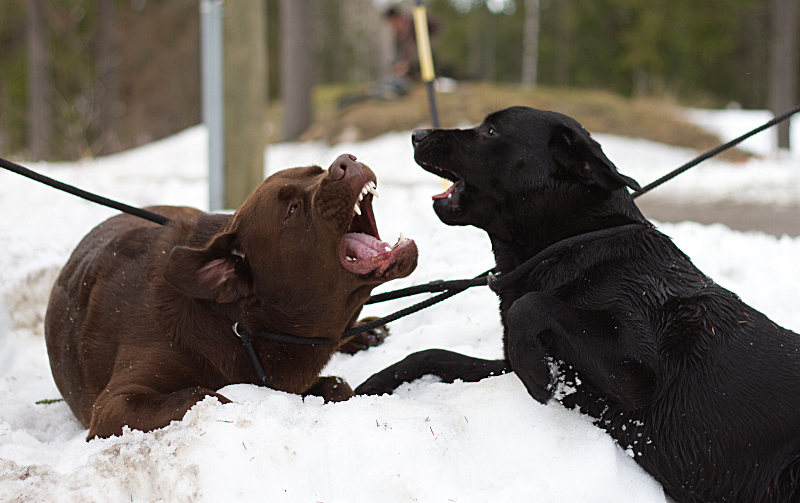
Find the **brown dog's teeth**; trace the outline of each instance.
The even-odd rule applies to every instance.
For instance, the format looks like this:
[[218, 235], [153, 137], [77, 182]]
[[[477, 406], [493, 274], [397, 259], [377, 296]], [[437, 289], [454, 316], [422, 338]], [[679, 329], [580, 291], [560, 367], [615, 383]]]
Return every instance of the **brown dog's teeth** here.
[[372, 194], [375, 198], [379, 197], [376, 185], [374, 182], [370, 181], [367, 185], [367, 191]]
[[360, 207], [359, 202], [356, 202], [354, 208], [354, 212], [358, 215], [360, 216], [361, 215], [361, 211]]

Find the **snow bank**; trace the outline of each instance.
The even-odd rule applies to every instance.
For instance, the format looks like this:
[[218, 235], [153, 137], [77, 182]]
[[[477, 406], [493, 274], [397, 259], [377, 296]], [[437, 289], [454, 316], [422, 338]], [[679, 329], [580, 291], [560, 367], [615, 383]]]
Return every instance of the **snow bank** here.
[[[0, 175], [0, 202], [7, 215], [0, 223], [0, 290], [5, 308], [0, 310], [0, 500], [119, 501], [220, 501], [353, 502], [456, 501], [638, 502], [665, 502], [661, 487], [587, 418], [554, 402], [544, 407], [531, 399], [514, 375], [499, 376], [476, 383], [443, 384], [427, 378], [405, 386], [394, 396], [361, 397], [333, 405], [249, 385], [226, 386], [221, 392], [236, 402], [225, 406], [210, 398], [195, 406], [184, 419], [152, 434], [128, 430], [122, 437], [84, 442], [85, 432], [63, 402], [47, 404], [35, 402], [60, 397], [50, 374], [42, 332], [42, 317], [52, 279], [82, 235], [113, 212], [55, 192], [3, 171]], [[419, 267], [412, 276], [386, 285], [385, 290], [434, 280], [472, 277], [493, 265], [488, 239], [480, 230], [442, 226], [430, 208], [430, 195], [441, 191], [440, 182], [414, 165], [408, 133], [396, 133], [367, 142], [328, 146], [316, 143], [275, 145], [267, 153], [269, 171], [296, 165], [329, 164], [339, 153], [352, 152], [377, 172], [381, 194], [374, 206], [382, 236], [391, 242], [400, 231], [416, 240], [420, 250]], [[799, 239], [733, 232], [723, 226], [660, 225], [708, 274], [786, 327], [800, 331]], [[74, 164], [34, 164], [32, 169], [137, 206], [158, 203], [206, 207], [205, 130], [199, 127], [137, 150], [99, 160]], [[391, 325], [391, 335], [383, 345], [355, 355], [336, 355], [325, 373], [344, 376], [352, 385], [411, 352], [436, 346], [490, 359], [502, 354], [497, 298], [486, 289], [475, 289]], [[714, 161], [660, 189], [677, 198], [718, 197], [796, 204], [800, 198], [797, 162], [763, 158], [738, 166]], [[604, 135], [599, 138], [611, 160], [644, 184], [694, 156], [693, 151]], [[365, 314], [383, 315], [414, 301], [399, 300], [365, 309]], [[708, 189], [707, 180], [714, 178], [722, 188]]]

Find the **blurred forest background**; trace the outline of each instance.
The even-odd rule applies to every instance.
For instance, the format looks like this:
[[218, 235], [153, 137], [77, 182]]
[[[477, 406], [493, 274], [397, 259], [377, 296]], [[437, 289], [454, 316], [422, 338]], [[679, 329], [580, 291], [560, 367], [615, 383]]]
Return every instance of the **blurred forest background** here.
[[[775, 79], [788, 83], [790, 105], [798, 103], [798, 0], [428, 0], [425, 5], [438, 28], [432, 43], [437, 74], [479, 86], [498, 85], [488, 99], [502, 105], [497, 93], [530, 92], [535, 83], [538, 92], [593, 90], [613, 99], [652, 98], [688, 106], [770, 108]], [[33, 159], [72, 159], [112, 153], [156, 140], [201, 122], [200, 19], [198, 0], [1, 0], [0, 5], [0, 154]], [[316, 103], [334, 102], [346, 94], [362, 92], [391, 71], [393, 53], [392, 30], [383, 13], [390, 5], [410, 10], [410, 3], [387, 0], [305, 0], [308, 23], [298, 31], [313, 47]], [[267, 124], [281, 109], [281, 0], [263, 1], [266, 50], [264, 112]], [[525, 15], [536, 6], [539, 30], [535, 81], [523, 83]], [[788, 54], [792, 64], [775, 66], [776, 50]], [[272, 129], [264, 129], [271, 142], [281, 140]], [[313, 124], [304, 137], [315, 136]], [[788, 18], [788, 28], [775, 28]], [[330, 115], [345, 113], [333, 107]]]

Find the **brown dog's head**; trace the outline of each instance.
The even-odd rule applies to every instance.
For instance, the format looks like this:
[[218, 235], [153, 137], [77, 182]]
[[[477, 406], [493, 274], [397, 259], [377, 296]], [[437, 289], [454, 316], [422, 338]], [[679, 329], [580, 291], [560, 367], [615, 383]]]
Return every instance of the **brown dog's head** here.
[[400, 238], [394, 246], [380, 240], [372, 209], [377, 180], [374, 173], [353, 156], [345, 154], [338, 157], [327, 171], [317, 166], [289, 169], [276, 173], [265, 180], [236, 212], [228, 227], [216, 235], [202, 249], [180, 246], [173, 249], [162, 273], [168, 282], [191, 297], [210, 300], [220, 304], [235, 303], [241, 305], [243, 318], [271, 330], [307, 336], [334, 336], [351, 324], [374, 287], [384, 282], [410, 274], [416, 266], [417, 250], [414, 241]]

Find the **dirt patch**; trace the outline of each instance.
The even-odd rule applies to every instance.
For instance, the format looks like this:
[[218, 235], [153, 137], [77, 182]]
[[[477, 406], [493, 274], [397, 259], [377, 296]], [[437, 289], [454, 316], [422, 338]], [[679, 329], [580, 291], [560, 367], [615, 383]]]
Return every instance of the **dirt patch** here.
[[744, 204], [739, 204], [732, 202], [718, 202], [711, 204], [677, 204], [656, 198], [643, 198], [636, 203], [647, 218], [662, 222], [676, 223], [686, 221], [691, 221], [703, 224], [721, 223], [734, 230], [741, 231], [759, 231], [779, 237], [786, 235], [793, 237], [800, 236], [800, 206], [783, 206]]
[[60, 267], [49, 267], [30, 274], [25, 280], [10, 290], [6, 295], [5, 304], [13, 319], [14, 329], [26, 329], [40, 336], [44, 336], [44, 318], [51, 289], [60, 271]]
[[[518, 85], [475, 82], [460, 82], [452, 93], [437, 93], [436, 97], [441, 126], [446, 128], [461, 127], [479, 123], [487, 113], [514, 105], [522, 105], [559, 112], [573, 117], [580, 122], [592, 133], [601, 133], [646, 139], [666, 144], [693, 148], [703, 152], [722, 144], [719, 138], [684, 120], [680, 107], [676, 102], [663, 99], [629, 99], [609, 92], [546, 87], [526, 88]], [[347, 141], [363, 141], [391, 131], [407, 131], [422, 127], [430, 127], [431, 123], [427, 92], [423, 85], [419, 84], [412, 87], [408, 95], [390, 101], [367, 100], [339, 108], [338, 103], [342, 97], [368, 91], [366, 87], [319, 87], [315, 92], [315, 121], [302, 137], [303, 140], [323, 140], [331, 144]], [[272, 126], [270, 141], [281, 141], [280, 109], [278, 105], [270, 111]], [[739, 161], [747, 158], [749, 154], [733, 149], [721, 156], [728, 160]]]

